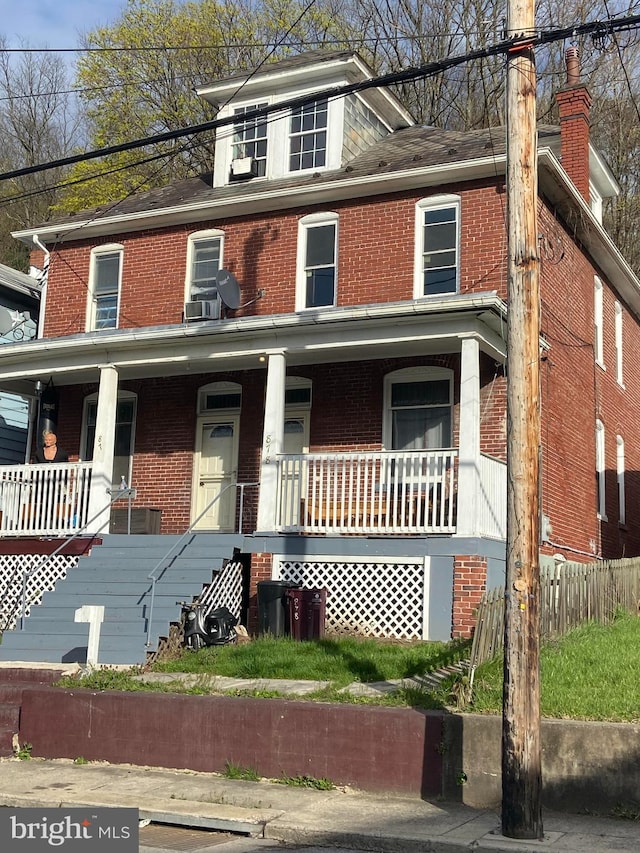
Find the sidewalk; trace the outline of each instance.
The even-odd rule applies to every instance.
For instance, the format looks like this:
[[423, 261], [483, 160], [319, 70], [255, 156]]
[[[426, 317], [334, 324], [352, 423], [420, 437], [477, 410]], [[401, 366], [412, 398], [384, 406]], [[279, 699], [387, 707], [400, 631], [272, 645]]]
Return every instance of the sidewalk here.
[[122, 765], [95, 764], [77, 765], [69, 760], [53, 760], [0, 758], [0, 807], [127, 807], [140, 809], [140, 817], [156, 823], [224, 830], [279, 841], [313, 845], [335, 846], [388, 853], [460, 853], [471, 850], [494, 851], [558, 851], [564, 853], [610, 853], [624, 851], [635, 853], [640, 849], [640, 824], [629, 821], [554, 813], [544, 814], [544, 841], [515, 841], [501, 837], [499, 816], [491, 811], [479, 811], [454, 803], [433, 803], [401, 797], [373, 795], [348, 789], [324, 791], [291, 787], [267, 781], [251, 782], [228, 780], [215, 774]]

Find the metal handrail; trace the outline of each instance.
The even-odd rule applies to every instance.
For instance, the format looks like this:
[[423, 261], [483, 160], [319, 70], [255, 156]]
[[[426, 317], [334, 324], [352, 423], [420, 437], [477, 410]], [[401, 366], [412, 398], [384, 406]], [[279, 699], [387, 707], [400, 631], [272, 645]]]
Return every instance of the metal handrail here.
[[106, 490], [110, 495], [110, 500], [81, 527], [70, 536], [63, 540], [61, 544], [52, 552], [46, 556], [44, 560], [31, 569], [25, 569], [23, 572], [20, 611], [20, 631], [24, 630], [24, 626], [26, 605], [26, 588], [28, 578], [45, 567], [47, 563], [60, 553], [65, 547], [77, 538], [99, 517], [119, 499], [135, 497], [135, 489], [121, 489], [116, 491]]
[[147, 629], [146, 646], [150, 646], [150, 641], [154, 606], [155, 600], [155, 592], [157, 579], [156, 574], [183, 541], [193, 530], [193, 529], [209, 510], [224, 494], [229, 488], [240, 488], [240, 494], [239, 512], [238, 523], [238, 533], [242, 533], [242, 514], [244, 499], [244, 489], [247, 487], [256, 487], [260, 485], [259, 481], [252, 483], [229, 483], [209, 502], [197, 517], [156, 564], [147, 577], [152, 582]]

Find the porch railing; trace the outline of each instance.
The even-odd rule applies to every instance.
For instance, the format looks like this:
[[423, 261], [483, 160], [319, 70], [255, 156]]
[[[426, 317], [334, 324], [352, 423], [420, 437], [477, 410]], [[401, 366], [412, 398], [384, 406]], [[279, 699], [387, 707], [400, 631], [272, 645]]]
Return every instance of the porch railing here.
[[73, 463], [53, 463], [30, 465], [0, 466], [0, 535], [67, 535], [83, 528], [87, 520], [92, 462], [77, 462]]
[[390, 533], [455, 533], [456, 448], [431, 451], [390, 451], [294, 454], [283, 454], [278, 457], [280, 472], [278, 513], [278, 528], [283, 531], [301, 532]]
[[479, 487], [480, 491], [478, 503], [478, 528], [484, 535], [498, 539], [506, 539], [506, 505], [507, 467], [505, 462], [486, 455], [482, 453], [479, 464]]

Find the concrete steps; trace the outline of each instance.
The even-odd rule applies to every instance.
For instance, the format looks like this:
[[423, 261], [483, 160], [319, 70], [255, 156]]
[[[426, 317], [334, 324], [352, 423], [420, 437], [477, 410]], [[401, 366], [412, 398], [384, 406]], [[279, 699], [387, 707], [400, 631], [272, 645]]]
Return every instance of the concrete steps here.
[[242, 537], [225, 534], [191, 534], [178, 544], [166, 560], [167, 553], [179, 540], [178, 536], [110, 534], [61, 579], [57, 582], [54, 590], [45, 592], [41, 604], [32, 608], [22, 630], [5, 631], [0, 646], [0, 661], [63, 663], [86, 663], [89, 624], [74, 622], [76, 610], [85, 605], [104, 605], [104, 621], [101, 625], [98, 664], [133, 665], [145, 663], [148, 653], [155, 651], [160, 638], [168, 635], [170, 624], [180, 620], [181, 611], [177, 601], [194, 599], [241, 546]]

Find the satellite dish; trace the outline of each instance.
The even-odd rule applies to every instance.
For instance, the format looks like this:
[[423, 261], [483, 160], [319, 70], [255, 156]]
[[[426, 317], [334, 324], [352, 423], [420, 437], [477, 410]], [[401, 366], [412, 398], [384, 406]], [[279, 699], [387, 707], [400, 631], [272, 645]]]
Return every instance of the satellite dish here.
[[217, 274], [217, 285], [219, 294], [223, 303], [230, 309], [237, 309], [240, 305], [241, 296], [240, 287], [233, 273], [225, 269], [220, 269]]
[[0, 336], [4, 336], [12, 330], [15, 325], [15, 321], [12, 317], [10, 311], [6, 308], [0, 305]]

